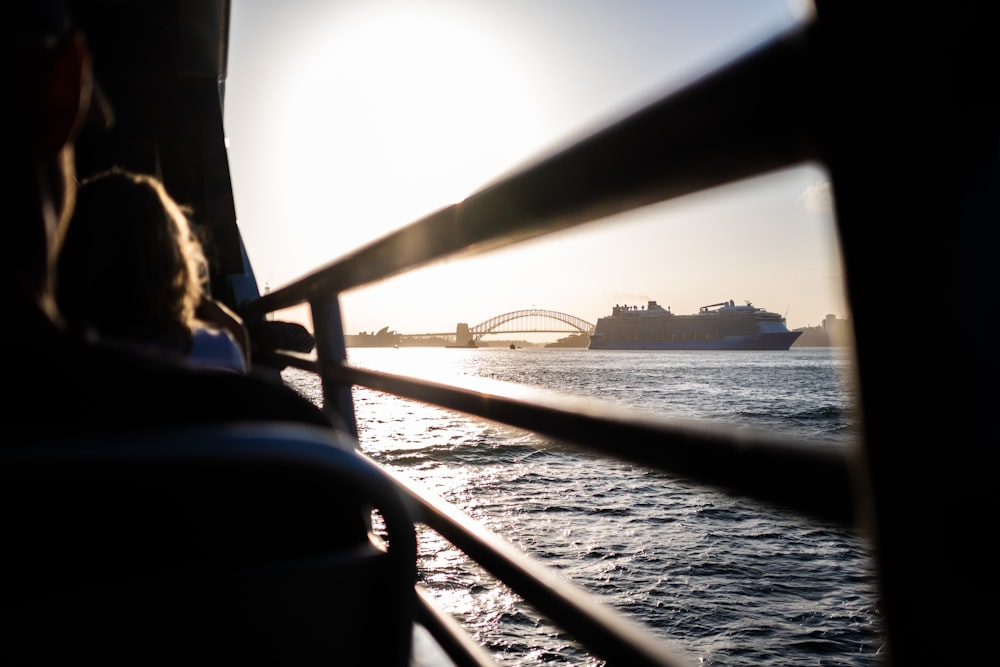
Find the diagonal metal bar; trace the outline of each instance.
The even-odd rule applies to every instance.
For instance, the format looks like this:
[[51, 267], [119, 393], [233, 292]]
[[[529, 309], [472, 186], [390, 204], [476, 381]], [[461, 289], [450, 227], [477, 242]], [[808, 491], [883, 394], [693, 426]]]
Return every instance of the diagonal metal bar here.
[[362, 386], [524, 429], [613, 458], [644, 465], [734, 494], [785, 507], [850, 528], [855, 526], [854, 460], [852, 450], [843, 446], [783, 439], [768, 432], [664, 419], [589, 399], [482, 379], [462, 380], [476, 387], [457, 386], [342, 365], [328, 369], [334, 381]]
[[242, 312], [251, 317], [303, 303], [320, 293], [341, 292], [388, 278], [444, 258], [472, 255], [612, 215], [813, 159], [819, 154], [812, 124], [814, 99], [810, 73], [809, 28], [778, 39], [733, 64], [484, 189], [457, 204], [439, 210], [295, 282], [243, 305]]
[[434, 496], [404, 477], [387, 470], [386, 472], [408, 496], [419, 511], [418, 520], [435, 530], [575, 638], [582, 645], [609, 664], [637, 667], [685, 667], [693, 663], [663, 640], [615, 610], [598, 602], [588, 591], [558, 576], [555, 571], [516, 549], [502, 539], [481, 527], [477, 523], [442, 499]]

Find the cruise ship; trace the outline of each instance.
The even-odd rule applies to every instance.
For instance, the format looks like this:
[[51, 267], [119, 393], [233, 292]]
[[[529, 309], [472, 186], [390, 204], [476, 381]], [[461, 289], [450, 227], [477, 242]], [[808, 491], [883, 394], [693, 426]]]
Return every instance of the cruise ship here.
[[787, 350], [802, 332], [788, 330], [783, 316], [754, 306], [749, 302], [744, 305], [736, 305], [732, 300], [701, 307], [697, 314], [677, 315], [651, 300], [644, 306], [615, 305], [611, 315], [598, 318], [588, 349], [605, 350]]

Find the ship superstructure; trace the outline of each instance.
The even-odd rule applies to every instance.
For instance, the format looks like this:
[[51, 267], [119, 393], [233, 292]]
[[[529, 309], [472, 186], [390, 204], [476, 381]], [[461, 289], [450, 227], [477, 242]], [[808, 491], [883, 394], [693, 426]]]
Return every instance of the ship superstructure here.
[[615, 305], [611, 315], [598, 318], [588, 349], [605, 350], [787, 350], [802, 332], [788, 330], [783, 315], [753, 306], [750, 302], [740, 306], [731, 300], [700, 307], [698, 314], [677, 315], [650, 299], [646, 306]]

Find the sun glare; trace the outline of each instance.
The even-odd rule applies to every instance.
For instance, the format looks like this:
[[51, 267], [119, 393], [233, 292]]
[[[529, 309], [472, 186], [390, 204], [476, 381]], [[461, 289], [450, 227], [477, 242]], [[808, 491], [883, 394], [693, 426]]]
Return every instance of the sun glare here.
[[[582, 3], [572, 11], [550, 2], [435, 2], [346, 2], [294, 5], [291, 18], [269, 4], [253, 5], [257, 21], [236, 24], [246, 30], [233, 60], [226, 107], [240, 110], [226, 123], [236, 131], [231, 153], [242, 232], [260, 278], [277, 288], [467, 196], [512, 170], [659, 96], [789, 24], [786, 0], [768, 0], [755, 10], [734, 1], [693, 10], [680, 2]], [[449, 260], [341, 295], [346, 333], [389, 327], [404, 333], [435, 333], [534, 305], [593, 321], [615, 304], [658, 299], [682, 312], [692, 312], [705, 303], [733, 297], [786, 313], [794, 326], [817, 325], [827, 313], [844, 314], [832, 219], [816, 170], [801, 168], [634, 211], [597, 224], [473, 259]], [[287, 316], [311, 327], [304, 305]]]
[[[289, 178], [288, 191], [309, 192], [322, 203], [303, 197], [292, 203], [307, 218], [319, 210], [327, 212], [307, 230], [309, 234], [331, 230], [318, 238], [317, 259], [326, 260], [464, 197], [521, 157], [527, 146], [538, 143], [538, 111], [532, 107], [531, 73], [520, 68], [520, 61], [493, 44], [482, 24], [471, 25], [458, 13], [440, 14], [412, 11], [396, 6], [391, 10], [365, 9], [338, 20], [306, 46], [308, 53], [296, 60], [306, 64], [288, 81], [276, 157], [289, 167], [279, 172]], [[313, 187], [302, 189], [302, 178], [313, 182]]]

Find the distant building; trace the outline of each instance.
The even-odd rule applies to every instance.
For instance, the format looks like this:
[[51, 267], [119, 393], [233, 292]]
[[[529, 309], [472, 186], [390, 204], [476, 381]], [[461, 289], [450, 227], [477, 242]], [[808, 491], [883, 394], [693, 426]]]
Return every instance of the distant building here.
[[384, 327], [377, 332], [371, 333], [362, 331], [358, 335], [345, 335], [345, 347], [395, 347], [399, 345], [402, 336], [395, 331], [390, 331], [388, 327]]
[[836, 315], [828, 314], [823, 323], [823, 327], [832, 345], [841, 346], [849, 344], [853, 336], [853, 326], [848, 318], [839, 319], [834, 316]]
[[797, 331], [801, 331], [802, 335], [794, 342], [793, 347], [813, 347], [844, 346], [849, 344], [853, 332], [850, 320], [845, 318], [838, 318], [832, 314], [828, 314], [819, 326], [798, 328]]

